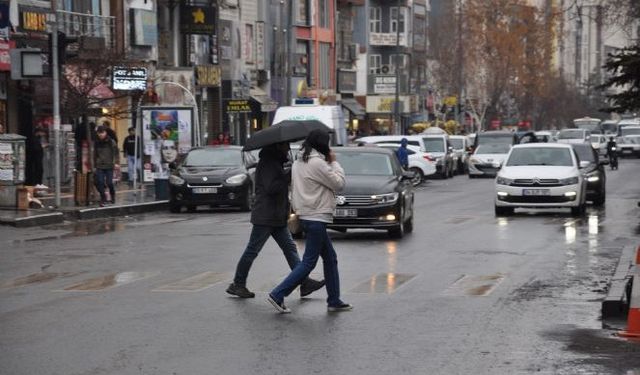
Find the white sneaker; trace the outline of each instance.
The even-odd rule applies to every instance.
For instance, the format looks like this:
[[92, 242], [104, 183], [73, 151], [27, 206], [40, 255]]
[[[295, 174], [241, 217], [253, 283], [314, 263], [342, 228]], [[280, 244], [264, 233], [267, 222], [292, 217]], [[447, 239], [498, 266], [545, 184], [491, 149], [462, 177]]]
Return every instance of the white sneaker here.
[[49, 187], [43, 184], [38, 184], [34, 187], [37, 189], [49, 189]]

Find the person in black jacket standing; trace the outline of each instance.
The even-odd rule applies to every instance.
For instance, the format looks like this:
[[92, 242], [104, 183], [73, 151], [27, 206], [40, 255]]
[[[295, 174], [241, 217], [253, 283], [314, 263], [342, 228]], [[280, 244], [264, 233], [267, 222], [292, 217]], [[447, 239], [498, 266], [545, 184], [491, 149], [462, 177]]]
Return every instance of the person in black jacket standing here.
[[[108, 203], [115, 204], [115, 189], [113, 183], [113, 170], [118, 160], [119, 154], [117, 144], [112, 138], [108, 136], [105, 128], [101, 126], [97, 128], [97, 138], [94, 147], [95, 185], [100, 195], [100, 207]], [[111, 198], [110, 202], [107, 202], [105, 191], [105, 185], [108, 187]]]
[[[252, 230], [249, 241], [238, 263], [233, 282], [225, 292], [243, 298], [252, 298], [256, 296], [246, 288], [246, 281], [253, 262], [270, 236], [276, 241], [283, 252], [291, 270], [301, 261], [295, 244], [288, 229], [287, 222], [289, 211], [288, 189], [291, 179], [290, 171], [285, 170], [284, 165], [288, 160], [289, 144], [285, 142], [268, 146], [262, 149], [259, 155], [260, 159], [256, 171], [256, 199], [251, 216]], [[325, 281], [319, 281], [308, 278], [301, 285], [300, 292], [303, 297], [323, 287]]]

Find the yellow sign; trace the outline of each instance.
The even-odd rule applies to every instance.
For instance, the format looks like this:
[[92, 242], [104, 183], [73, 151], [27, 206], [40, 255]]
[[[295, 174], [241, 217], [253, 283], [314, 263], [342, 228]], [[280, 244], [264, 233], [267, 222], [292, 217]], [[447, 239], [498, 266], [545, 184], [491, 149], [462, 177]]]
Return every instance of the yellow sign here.
[[198, 24], [199, 23], [204, 24], [205, 22], [205, 14], [201, 8], [197, 8], [192, 14], [194, 18], [194, 24]]
[[196, 79], [196, 86], [219, 87], [221, 84], [221, 70], [219, 66], [207, 65], [199, 65], [195, 67]]
[[455, 96], [449, 96], [444, 99], [444, 104], [449, 107], [453, 107], [453, 106], [457, 105], [457, 97]]
[[226, 102], [226, 112], [229, 113], [241, 113], [252, 112], [250, 104], [248, 100], [230, 100]]
[[297, 96], [298, 98], [302, 98], [307, 97], [308, 92], [308, 88], [307, 84], [305, 80], [302, 80], [298, 83], [297, 88]]
[[394, 108], [394, 105], [395, 99], [391, 98], [382, 98], [378, 106], [378, 112], [392, 112]]
[[46, 13], [40, 13], [28, 11], [23, 11], [21, 15], [22, 15], [22, 23], [21, 25], [22, 29], [30, 31], [43, 31], [43, 32], [47, 31], [47, 17]]

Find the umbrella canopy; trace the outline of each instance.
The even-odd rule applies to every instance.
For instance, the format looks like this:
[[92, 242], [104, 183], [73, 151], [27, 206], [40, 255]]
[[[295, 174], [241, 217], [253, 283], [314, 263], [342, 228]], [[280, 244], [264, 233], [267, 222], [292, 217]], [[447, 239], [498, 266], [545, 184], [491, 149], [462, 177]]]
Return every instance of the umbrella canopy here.
[[316, 120], [309, 120], [301, 121], [290, 120], [281, 122], [263, 130], [256, 132], [252, 137], [248, 139], [242, 151], [248, 151], [262, 148], [266, 146], [282, 142], [293, 142], [305, 139], [312, 130], [320, 129], [331, 133], [333, 130], [321, 122]]

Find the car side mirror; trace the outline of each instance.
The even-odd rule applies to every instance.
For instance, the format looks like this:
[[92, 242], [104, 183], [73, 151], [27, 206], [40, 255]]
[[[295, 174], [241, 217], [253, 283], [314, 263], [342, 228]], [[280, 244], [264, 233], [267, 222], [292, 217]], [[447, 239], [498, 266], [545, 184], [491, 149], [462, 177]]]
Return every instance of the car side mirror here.
[[588, 161], [580, 161], [579, 168], [582, 169], [588, 167], [590, 164], [590, 162]]
[[453, 150], [454, 150], [452, 146], [450, 146], [446, 149], [448, 149], [448, 152], [453, 152]]
[[599, 163], [599, 165], [601, 165], [605, 166], [610, 164], [610, 161], [608, 160], [600, 160]]
[[402, 178], [400, 179], [405, 180], [410, 180], [414, 178], [415, 176], [415, 172], [411, 171], [403, 171]]

